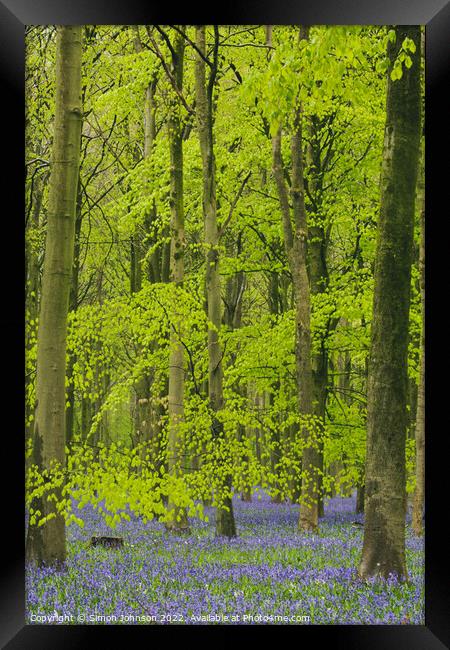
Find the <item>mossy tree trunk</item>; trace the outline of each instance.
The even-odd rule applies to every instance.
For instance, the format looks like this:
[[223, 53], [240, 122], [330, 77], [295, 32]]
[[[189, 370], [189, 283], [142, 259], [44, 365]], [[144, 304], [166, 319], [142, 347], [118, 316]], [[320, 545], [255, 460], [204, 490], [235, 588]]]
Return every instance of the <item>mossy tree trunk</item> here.
[[[367, 448], [365, 486], [365, 520], [363, 548], [359, 571], [362, 577], [397, 575], [401, 578], [407, 578], [405, 558], [405, 525], [406, 503], [405, 476], [405, 445], [407, 425], [407, 366], [411, 265], [416, 184], [419, 154], [420, 126], [420, 26], [396, 26], [395, 30], [396, 42], [388, 42], [388, 72], [386, 118], [381, 183], [381, 200], [376, 252], [374, 297], [368, 382]], [[405, 37], [411, 38], [416, 47], [415, 53], [410, 53], [412, 64], [410, 68], [404, 66], [401, 79], [392, 80], [391, 73]]]
[[[62, 26], [57, 28], [56, 73], [56, 97], [52, 165], [49, 187], [49, 204], [37, 345], [36, 410], [33, 446], [33, 461], [42, 470], [49, 470], [54, 462], [65, 468], [65, 392], [67, 319], [74, 250], [75, 215], [79, 165], [81, 128], [81, 78], [82, 32], [80, 26]], [[66, 559], [65, 518], [56, 512], [55, 504], [44, 497], [31, 506], [41, 512], [43, 517], [52, 517], [42, 526], [29, 526], [27, 542], [27, 560], [42, 565], [62, 565]]]

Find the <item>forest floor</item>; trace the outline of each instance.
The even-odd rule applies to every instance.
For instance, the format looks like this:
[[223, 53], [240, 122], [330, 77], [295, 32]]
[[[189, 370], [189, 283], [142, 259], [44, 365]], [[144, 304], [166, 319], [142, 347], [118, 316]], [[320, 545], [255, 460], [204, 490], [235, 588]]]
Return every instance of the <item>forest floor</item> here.
[[[27, 618], [30, 623], [86, 623], [90, 624], [143, 623], [209, 623], [392, 624], [424, 624], [424, 563], [423, 540], [413, 536], [408, 520], [406, 545], [409, 582], [401, 584], [394, 579], [378, 583], [360, 581], [355, 573], [362, 547], [363, 528], [351, 524], [362, 519], [354, 514], [355, 498], [336, 498], [327, 500], [318, 535], [297, 533], [298, 506], [271, 503], [266, 494], [258, 494], [250, 504], [234, 498], [235, 517], [239, 537], [230, 541], [214, 537], [214, 509], [205, 508], [210, 521], [191, 521], [192, 535], [180, 537], [167, 534], [162, 524], [155, 521], [145, 524], [137, 518], [121, 522], [113, 532], [89, 506], [80, 511], [85, 524], [84, 529], [73, 523], [68, 527], [69, 555], [67, 570], [59, 573], [52, 569], [27, 569]], [[124, 548], [116, 550], [88, 546], [91, 535], [123, 536]]]

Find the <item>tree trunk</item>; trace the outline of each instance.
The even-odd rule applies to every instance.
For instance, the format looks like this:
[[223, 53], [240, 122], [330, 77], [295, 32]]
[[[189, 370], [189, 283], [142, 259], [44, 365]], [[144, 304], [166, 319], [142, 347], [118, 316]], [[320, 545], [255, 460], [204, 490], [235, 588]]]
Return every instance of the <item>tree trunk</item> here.
[[292, 165], [292, 178], [291, 193], [293, 206], [295, 230], [293, 231], [287, 190], [284, 178], [283, 163], [281, 155], [281, 128], [273, 139], [273, 169], [279, 195], [282, 214], [285, 246], [293, 281], [296, 335], [295, 349], [299, 415], [306, 420], [301, 425], [303, 445], [302, 464], [302, 483], [299, 526], [300, 530], [314, 530], [318, 524], [318, 490], [316, 469], [318, 465], [318, 453], [311, 438], [307, 420], [312, 414], [313, 387], [312, 380], [310, 320], [310, 293], [306, 254], [307, 228], [304, 204], [303, 171], [300, 111], [297, 115], [295, 131], [291, 139]]
[[[247, 480], [244, 485], [243, 489], [241, 491], [241, 500], [245, 502], [252, 502], [252, 486], [248, 480]], [[239, 425], [238, 432], [238, 441], [242, 444], [247, 444], [247, 431], [245, 425]], [[242, 464], [247, 468], [250, 460], [249, 456], [246, 452], [242, 455], [241, 460]]]
[[[282, 494], [280, 464], [282, 453], [282, 443], [279, 424], [276, 421], [274, 427], [270, 429], [270, 466], [271, 472], [274, 478], [274, 485], [275, 491], [271, 499], [272, 503], [281, 503], [282, 501], [281, 492]], [[275, 383], [272, 391], [268, 394], [269, 404], [272, 409], [274, 400], [274, 395], [280, 390], [280, 383], [278, 379]]]
[[413, 504], [412, 525], [413, 530], [418, 536], [423, 534], [423, 520], [425, 501], [425, 209], [424, 188], [422, 188], [423, 194], [423, 202], [420, 221], [421, 225], [421, 233], [419, 259], [421, 302], [421, 313], [422, 325], [420, 345], [420, 351], [421, 355], [419, 373], [419, 381], [417, 401], [415, 439], [416, 445], [416, 485]]
[[[80, 237], [82, 221], [82, 196], [80, 183], [78, 183], [76, 208], [73, 269], [72, 274], [69, 298], [69, 312], [76, 312], [78, 305], [79, 282], [80, 262]], [[70, 445], [73, 437], [75, 406], [75, 395], [73, 371], [76, 360], [74, 353], [72, 352], [69, 357], [67, 364], [67, 377], [68, 381], [67, 392], [66, 425], [66, 444]]]
[[[308, 220], [312, 218], [312, 223], [308, 225], [308, 241], [310, 290], [312, 296], [327, 292], [329, 278], [327, 260], [328, 239], [325, 232], [323, 216], [321, 212], [322, 196], [322, 174], [321, 151], [317, 131], [321, 126], [317, 119], [312, 117], [309, 127], [310, 142], [307, 151], [309, 174], [309, 190], [314, 199], [314, 206], [311, 206], [311, 212], [308, 216]], [[326, 342], [330, 327], [321, 336], [319, 351], [312, 355], [312, 371], [313, 391], [312, 404], [313, 412], [317, 419], [319, 438], [323, 437], [327, 396], [328, 372], [328, 353]], [[319, 439], [318, 444], [317, 466], [318, 472], [318, 516], [322, 518], [324, 514], [323, 493], [323, 439]]]
[[[27, 333], [25, 350], [27, 358], [34, 346], [35, 326], [39, 315], [40, 293], [40, 277], [41, 267], [38, 254], [33, 245], [27, 242], [26, 251], [26, 316], [27, 320], [30, 325], [30, 331]], [[35, 404], [30, 397], [33, 393], [33, 389], [34, 377], [33, 368], [29, 367], [27, 362], [26, 368], [27, 372], [25, 389], [26, 401], [25, 400], [26, 410], [25, 416], [26, 424], [26, 445], [28, 450], [30, 443], [32, 446], [34, 424]], [[34, 199], [33, 204], [31, 228], [38, 230], [40, 223], [40, 214], [44, 189], [44, 184], [43, 179], [38, 176], [34, 183], [34, 190], [30, 198], [30, 202]]]
[[[183, 126], [177, 110], [178, 106], [174, 103], [168, 125], [169, 133], [171, 168], [171, 193], [170, 197], [171, 217], [170, 281], [181, 288], [184, 280], [184, 256], [185, 242], [184, 219], [183, 190]], [[168, 442], [168, 468], [169, 474], [175, 477], [179, 475], [183, 437], [181, 428], [184, 416], [184, 357], [183, 346], [181, 342], [183, 322], [181, 315], [175, 317], [171, 325], [168, 400], [169, 427]], [[169, 500], [169, 511], [172, 517], [166, 526], [172, 531], [189, 531], [186, 509], [177, 507]], [[174, 48], [176, 53], [175, 71], [175, 77], [178, 88], [182, 89], [183, 77], [184, 41], [183, 36], [177, 35]]]
[[89, 397], [82, 397], [81, 404], [81, 431], [82, 439], [86, 441], [90, 431], [92, 424], [92, 403]]
[[[225, 309], [223, 315], [223, 323], [231, 330], [235, 330], [240, 328], [242, 324], [242, 315], [243, 297], [247, 283], [246, 276], [244, 271], [240, 271], [228, 277], [225, 290]], [[247, 437], [245, 425], [239, 423], [237, 434], [238, 441], [244, 450], [241, 456], [240, 460], [244, 468], [248, 468], [250, 459], [247, 450]], [[233, 238], [227, 247], [227, 255], [239, 257], [242, 252], [242, 231], [240, 231], [236, 239], [236, 243]], [[241, 492], [241, 499], [248, 502], [252, 500], [252, 486], [247, 480]], [[238, 351], [230, 356], [229, 364], [232, 368], [237, 361]], [[245, 398], [246, 392], [246, 386], [239, 386], [238, 391], [241, 396]]]
[[[209, 369], [208, 373], [209, 403], [212, 415], [212, 435], [217, 444], [224, 441], [223, 423], [218, 415], [223, 408], [222, 363], [222, 352], [219, 339], [219, 332], [221, 324], [221, 304], [219, 262], [219, 233], [217, 220], [216, 199], [215, 164], [213, 144], [213, 94], [217, 65], [218, 34], [216, 31], [215, 58], [207, 85], [204, 59], [197, 53], [195, 68], [195, 83], [198, 129], [203, 171], [203, 209], [205, 224], [205, 241], [207, 249], [206, 260], [206, 285], [208, 317], [212, 325], [208, 330]], [[231, 495], [231, 475], [225, 471], [221, 487], [223, 494], [219, 496], [220, 502], [216, 514], [216, 534], [231, 537], [236, 536], [236, 532]], [[205, 26], [197, 26], [196, 31], [196, 46], [201, 54], [206, 55], [206, 39]], [[230, 463], [232, 459], [224, 458], [224, 464]]]
[[356, 510], [355, 510], [357, 514], [360, 514], [364, 512], [364, 502], [365, 490], [364, 485], [359, 485], [361, 486], [357, 486], [356, 503]]
[[[308, 418], [313, 412], [313, 380], [311, 358], [310, 301], [310, 291], [306, 257], [307, 235], [306, 213], [304, 203], [302, 146], [301, 115], [299, 111], [296, 129], [291, 141], [292, 161], [292, 182], [291, 191], [294, 216], [297, 226], [292, 251], [292, 272], [295, 279], [293, 283], [295, 299], [296, 327], [297, 338], [296, 353], [297, 380], [299, 389], [299, 409], [301, 417]], [[304, 445], [302, 459], [302, 484], [300, 508], [299, 529], [307, 531], [316, 529], [318, 524], [318, 515], [319, 453], [307, 422], [302, 427], [302, 436]]]
[[[65, 468], [65, 391], [67, 318], [74, 249], [75, 215], [79, 164], [81, 129], [81, 58], [82, 50], [80, 26], [61, 26], [57, 32], [56, 84], [56, 99], [52, 167], [49, 185], [49, 208], [38, 335], [36, 398], [37, 402], [34, 432], [34, 461], [40, 470], [49, 470], [54, 462]], [[42, 498], [31, 506], [41, 511], [43, 517], [52, 516], [43, 526], [29, 526], [27, 541], [27, 560], [39, 564], [55, 565], [64, 563], [66, 558], [65, 518], [56, 512], [54, 503]]]
[[[291, 194], [294, 229], [292, 222], [287, 189], [285, 181], [281, 148], [282, 133], [280, 128], [273, 139], [273, 171], [279, 195], [283, 226], [285, 246], [293, 281], [296, 335], [295, 348], [299, 412], [303, 421], [301, 425], [303, 445], [302, 468], [302, 483], [299, 524], [299, 530], [311, 531], [316, 529], [318, 524], [318, 497], [319, 453], [311, 431], [310, 422], [313, 411], [313, 385], [311, 357], [310, 306], [310, 290], [307, 266], [307, 224], [304, 197], [304, 187], [302, 141], [302, 110], [299, 104], [294, 121], [294, 130], [291, 139], [292, 172], [291, 185]], [[308, 38], [308, 28], [301, 29], [301, 38]]]
[[[276, 426], [270, 430], [270, 462], [271, 472], [274, 478], [274, 486], [276, 491], [271, 499], [273, 503], [281, 503], [281, 486], [280, 463], [282, 452], [282, 441], [280, 433], [280, 428]], [[272, 271], [269, 276], [269, 287], [268, 302], [270, 314], [275, 316], [281, 313], [280, 284], [280, 277], [278, 271]], [[274, 395], [280, 391], [280, 383], [278, 378], [274, 383], [272, 390], [269, 394], [269, 401], [270, 407], [273, 407], [274, 399]]]
[[290, 450], [290, 454], [295, 464], [294, 466], [289, 472], [288, 484], [290, 496], [290, 500], [292, 504], [298, 504], [300, 500], [302, 483], [301, 474], [302, 459], [301, 454], [299, 454], [296, 447], [296, 443], [299, 433], [299, 424], [295, 422], [289, 426], [285, 433], [284, 439], [284, 444], [285, 448]]
[[[403, 579], [407, 577], [405, 558], [405, 525], [406, 503], [405, 476], [405, 446], [407, 423], [407, 365], [411, 262], [420, 132], [420, 26], [396, 26], [395, 30], [396, 40], [388, 44], [389, 67], [388, 72], [386, 118], [381, 185], [381, 200], [374, 277], [375, 281], [368, 384], [367, 447], [365, 490], [365, 520], [363, 549], [359, 572], [362, 577], [396, 575]], [[404, 66], [401, 79], [393, 81], [390, 74], [405, 37], [410, 37], [416, 46], [416, 52], [411, 55], [412, 65], [409, 69]]]
[[[134, 399], [132, 405], [134, 430], [133, 437], [135, 445], [142, 444], [142, 457], [148, 454], [155, 461], [160, 458], [162, 452], [161, 437], [161, 418], [164, 412], [163, 399], [168, 393], [167, 380], [157, 396], [151, 393], [154, 380], [154, 373], [150, 371], [143, 375], [136, 383], [134, 390]], [[151, 234], [158, 217], [155, 200], [152, 207], [144, 217], [140, 232], [136, 232], [131, 239], [131, 248], [130, 283], [131, 293], [140, 292], [145, 277], [152, 283], [169, 282], [168, 265], [166, 261], [169, 244], [165, 243], [154, 250], [149, 259], [145, 259], [149, 248], [155, 243]], [[143, 149], [144, 159], [150, 158], [154, 149], [156, 136], [156, 110], [155, 95], [158, 81], [158, 77], [154, 74], [147, 85], [144, 102], [144, 145]], [[141, 53], [143, 49], [138, 26], [133, 26], [135, 37], [134, 41], [135, 53]], [[140, 160], [140, 152], [137, 148], [133, 155], [136, 165]], [[151, 348], [155, 349], [159, 344], [155, 341], [150, 344]], [[164, 238], [169, 233], [164, 233]], [[143, 349], [142, 354], [147, 352]]]

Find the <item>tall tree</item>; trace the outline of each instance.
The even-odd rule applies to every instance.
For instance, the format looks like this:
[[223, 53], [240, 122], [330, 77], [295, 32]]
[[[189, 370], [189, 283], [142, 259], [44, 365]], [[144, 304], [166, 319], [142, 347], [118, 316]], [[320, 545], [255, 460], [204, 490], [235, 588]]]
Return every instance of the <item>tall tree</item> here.
[[[420, 26], [398, 26], [394, 28], [395, 40], [388, 39], [388, 73], [386, 115], [381, 183], [381, 195], [374, 276], [375, 280], [368, 383], [367, 448], [365, 487], [365, 521], [363, 550], [359, 570], [361, 577], [397, 575], [402, 578], [407, 578], [405, 558], [405, 524], [406, 502], [405, 477], [405, 445], [407, 425], [407, 364], [411, 266], [416, 185], [419, 155], [420, 133]], [[409, 64], [402, 68], [399, 55], [406, 47], [409, 52]]]
[[[154, 243], [152, 231], [158, 218], [155, 200], [144, 216], [143, 223], [138, 226], [130, 241], [130, 287], [132, 293], [141, 291], [145, 274], [151, 282], [165, 282], [169, 281], [168, 272], [168, 244], [159, 245], [149, 257], [148, 249]], [[161, 405], [161, 396], [167, 393], [167, 381], [163, 387], [160, 394], [155, 397], [152, 393], [154, 378], [154, 372], [147, 370], [137, 381], [134, 387], [133, 413], [134, 425], [134, 433], [137, 443], [144, 443], [147, 447], [146, 451], [151, 453], [154, 458], [159, 457], [160, 447], [161, 419], [163, 412]], [[156, 104], [155, 97], [158, 80], [157, 74], [153, 72], [145, 90], [143, 121], [144, 130], [143, 159], [151, 159], [156, 143]], [[134, 36], [134, 49], [137, 54], [143, 53], [144, 49], [138, 26], [133, 26]], [[135, 146], [132, 152], [135, 165], [141, 161], [141, 147]], [[158, 345], [154, 341], [150, 347], [154, 348]], [[144, 355], [149, 351], [143, 350]]]
[[[168, 122], [171, 171], [170, 175], [171, 181], [170, 199], [171, 215], [170, 234], [171, 238], [170, 259], [170, 281], [182, 288], [184, 277], [184, 256], [185, 242], [184, 219], [183, 182], [183, 123], [179, 113], [178, 101], [174, 100], [172, 111]], [[184, 354], [182, 340], [182, 317], [175, 317], [171, 324], [169, 372], [168, 406], [169, 424], [168, 451], [168, 465], [169, 473], [176, 476], [179, 470], [180, 462], [180, 450], [183, 437], [182, 432], [182, 426], [184, 414]], [[182, 91], [183, 79], [184, 50], [185, 48], [184, 37], [178, 33], [175, 39], [173, 58], [174, 78], [178, 89]], [[167, 527], [174, 531], [188, 531], [188, 526], [186, 508], [174, 507], [169, 500], [172, 518]]]
[[[52, 167], [49, 185], [49, 204], [37, 346], [36, 408], [33, 445], [33, 461], [41, 471], [51, 470], [53, 462], [65, 467], [65, 392], [67, 315], [73, 262], [76, 200], [79, 166], [82, 109], [81, 104], [81, 77], [82, 35], [81, 26], [62, 26], [57, 29], [56, 82], [56, 96]], [[28, 529], [27, 548], [27, 559], [40, 565], [45, 564], [51, 565], [64, 563], [66, 556], [65, 523], [64, 516], [56, 511], [55, 504], [44, 496], [32, 504], [34, 511], [40, 511], [40, 518], [48, 518], [43, 526], [30, 525]]]
[[[34, 344], [35, 326], [38, 317], [39, 309], [41, 265], [37, 248], [27, 241], [26, 250], [26, 315], [29, 326], [29, 331], [27, 331], [26, 350], [27, 355], [31, 353]], [[33, 227], [36, 232], [40, 226], [40, 216], [44, 185], [42, 178], [38, 175], [33, 184], [33, 192], [30, 192], [30, 208], [32, 220], [31, 223], [27, 223], [27, 235]], [[33, 432], [33, 407], [32, 400], [26, 399], [26, 437], [27, 445], [32, 442]], [[26, 393], [28, 396], [32, 389], [33, 379], [33, 369], [27, 367], [26, 382]]]
[[[293, 123], [293, 130], [291, 138], [291, 157], [292, 163], [290, 192], [292, 205], [292, 218], [282, 156], [282, 131], [281, 126], [273, 138], [273, 170], [279, 196], [286, 252], [292, 276], [295, 308], [295, 321], [296, 333], [295, 348], [298, 402], [299, 412], [304, 421], [301, 428], [303, 444], [302, 467], [302, 483], [299, 526], [300, 530], [315, 530], [318, 524], [318, 477], [319, 453], [310, 428], [310, 419], [313, 413], [313, 380], [311, 359], [310, 298], [310, 289], [307, 265], [307, 222], [304, 191], [304, 167], [302, 137], [302, 124], [303, 118], [301, 105], [298, 100]], [[300, 39], [308, 39], [309, 29], [302, 27], [300, 31]]]
[[[329, 278], [327, 256], [329, 241], [329, 231], [326, 230], [323, 203], [324, 196], [323, 187], [325, 168], [327, 163], [322, 160], [322, 152], [325, 148], [320, 141], [319, 133], [332, 123], [333, 116], [321, 120], [316, 116], [312, 116], [309, 125], [309, 141], [307, 149], [307, 159], [309, 171], [308, 194], [310, 201], [310, 214], [308, 214], [308, 253], [310, 290], [312, 297], [324, 293], [328, 290]], [[326, 330], [320, 334], [319, 348], [312, 356], [312, 407], [317, 420], [319, 433], [323, 434], [327, 396], [328, 374], [328, 358], [327, 341], [331, 323], [330, 318]], [[318, 472], [317, 476], [318, 486], [318, 516], [323, 516], [323, 496], [322, 492], [323, 476], [323, 440], [319, 439], [317, 461]], [[326, 162], [332, 157], [331, 153], [334, 142], [332, 136], [324, 156]]]
[[419, 377], [416, 416], [415, 436], [416, 450], [416, 484], [414, 496], [412, 520], [412, 527], [416, 535], [423, 535], [423, 516], [425, 500], [425, 199], [424, 186], [421, 187], [423, 203], [420, 216], [420, 223], [421, 229], [419, 251], [419, 275], [421, 299], [421, 327]]
[[[218, 56], [219, 38], [218, 27], [214, 25], [214, 34], [213, 61], [209, 61], [210, 73], [206, 82], [206, 33], [205, 26], [197, 26], [196, 31], [196, 53], [195, 76], [196, 106], [203, 175], [203, 210], [205, 225], [205, 242], [207, 247], [206, 260], [206, 288], [208, 317], [211, 325], [208, 329], [209, 368], [208, 375], [209, 403], [212, 414], [212, 435], [217, 440], [223, 439], [223, 424], [217, 414], [224, 408], [222, 354], [219, 338], [219, 332], [221, 324], [221, 293], [219, 269], [219, 231], [217, 219], [216, 190], [216, 175], [213, 136], [213, 96], [218, 68]], [[222, 502], [218, 506], [216, 516], [216, 534], [234, 538], [236, 531], [231, 496], [231, 477], [227, 472], [223, 479], [224, 496], [219, 497]]]

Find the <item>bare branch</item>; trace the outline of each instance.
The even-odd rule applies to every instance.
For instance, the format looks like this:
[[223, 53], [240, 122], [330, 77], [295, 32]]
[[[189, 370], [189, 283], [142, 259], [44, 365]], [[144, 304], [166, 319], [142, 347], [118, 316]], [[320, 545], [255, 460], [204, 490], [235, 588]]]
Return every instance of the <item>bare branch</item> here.
[[222, 236], [230, 221], [232, 217], [235, 208], [241, 196], [245, 186], [250, 177], [252, 172], [250, 171], [245, 177], [242, 182], [240, 187], [231, 205], [229, 213], [227, 218], [220, 229], [219, 234], [219, 238]]
[[168, 78], [174, 90], [180, 99], [183, 105], [189, 114], [194, 115], [195, 111], [188, 104], [183, 94], [179, 88], [174, 77], [161, 52], [148, 26], [146, 26], [147, 32], [149, 36], [150, 41], [154, 49], [152, 50], [160, 60]]

